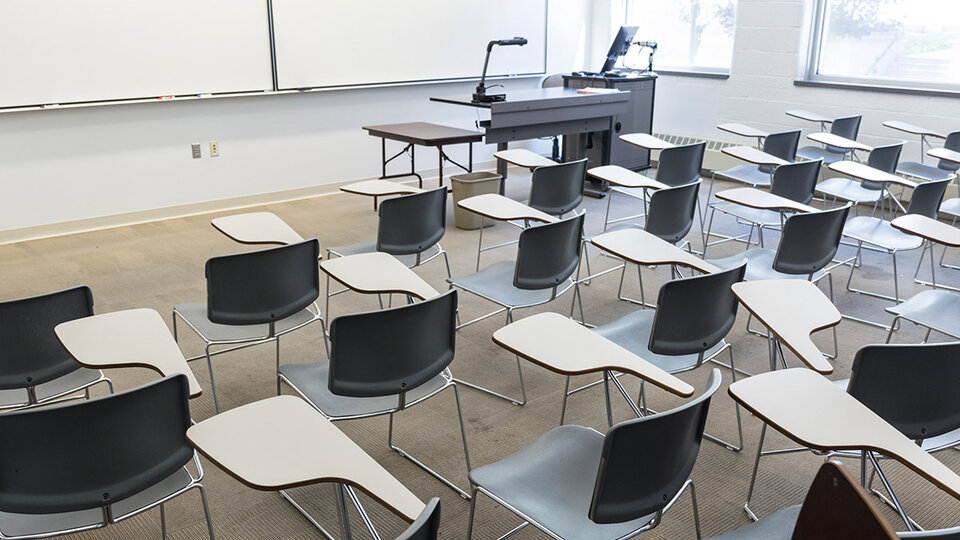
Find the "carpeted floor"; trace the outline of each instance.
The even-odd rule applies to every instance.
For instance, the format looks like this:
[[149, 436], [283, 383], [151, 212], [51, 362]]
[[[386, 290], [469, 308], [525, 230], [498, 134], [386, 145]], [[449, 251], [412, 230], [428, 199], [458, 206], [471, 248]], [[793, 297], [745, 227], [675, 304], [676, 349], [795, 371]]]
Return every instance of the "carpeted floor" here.
[[[204, 261], [211, 256], [258, 249], [233, 242], [209, 225], [218, 213], [57, 238], [0, 246], [0, 300], [18, 298], [85, 284], [92, 287], [98, 313], [138, 307], [154, 308], [168, 320], [174, 304], [205, 299]], [[464, 387], [461, 391], [473, 466], [489, 463], [519, 449], [558, 424], [564, 378], [524, 362], [528, 404], [520, 408]], [[316, 531], [276, 493], [250, 490], [204, 460], [204, 477], [217, 535], [222, 539], [318, 538]], [[735, 454], [705, 440], [692, 476], [697, 488], [703, 533], [708, 537], [748, 523], [743, 507], [761, 423], [744, 414], [745, 450]], [[398, 444], [466, 488], [467, 484], [452, 392], [446, 392], [397, 416]], [[317, 236], [323, 246], [345, 245], [368, 239], [376, 234], [376, 216], [367, 197], [339, 194], [251, 209], [273, 211], [306, 237]], [[347, 421], [337, 425], [422, 499], [440, 495], [443, 506], [442, 538], [465, 538], [469, 503], [387, 447], [387, 418]], [[519, 393], [514, 358], [491, 341], [491, 334], [504, 323], [499, 316], [460, 330], [452, 370], [458, 378], [477, 382], [514, 395]], [[272, 345], [265, 345], [214, 358], [221, 408], [228, 409], [275, 394]], [[762, 460], [754, 506], [760, 515], [800, 502], [822, 458], [806, 453], [766, 458]], [[911, 516], [928, 529], [960, 524], [960, 504], [901, 466], [892, 463], [886, 467]], [[628, 313], [638, 307], [616, 299], [618, 272], [594, 280], [583, 292], [587, 321], [596, 325]], [[194, 491], [166, 505], [170, 538], [205, 538], [206, 532], [199, 496]], [[845, 320], [839, 326], [840, 350], [833, 379], [848, 377], [853, 355], [862, 345], [884, 341], [886, 331]], [[747, 314], [743, 309], [729, 337], [740, 367], [754, 373], [767, 370], [766, 340], [745, 333]], [[454, 275], [471, 273], [475, 266], [477, 232], [454, 228], [451, 202], [443, 245], [449, 252]], [[846, 268], [835, 270], [836, 304], [841, 311], [887, 322], [892, 318], [882, 310], [891, 303], [845, 292]], [[78, 536], [85, 538], [160, 538], [159, 511], [153, 510], [117, 525]], [[602, 390], [598, 387], [571, 397], [566, 421], [606, 430]], [[311, 362], [324, 357], [319, 325], [282, 339], [283, 363]], [[474, 538], [494, 538], [514, 528], [520, 521], [488, 499], [480, 498]], [[730, 440], [735, 436], [734, 406], [724, 387], [731, 381], [729, 370], [723, 370], [724, 386], [712, 403], [707, 431]], [[655, 530], [642, 536], [651, 538], [694, 538], [694, 530], [689, 498], [682, 499]], [[861, 286], [893, 292], [889, 256], [869, 252], [853, 281]], [[321, 521], [337, 531], [333, 487], [314, 486], [293, 491]], [[378, 307], [376, 297], [348, 293], [333, 298], [327, 318]], [[365, 505], [384, 538], [393, 538], [404, 526], [401, 520], [364, 496]], [[905, 298], [924, 289], [911, 281], [920, 250], [900, 254], [901, 293]], [[118, 390], [131, 389], [156, 377], [145, 369], [109, 370]], [[601, 231], [606, 200], [586, 198], [587, 234]], [[460, 307], [464, 320], [484, 313], [491, 305], [477, 297], [462, 293]], [[417, 270], [432, 286], [445, 289], [444, 264], [436, 260]], [[667, 268], [642, 269], [648, 298], [654, 300], [657, 288], [668, 276]], [[522, 200], [529, 188], [529, 174], [512, 169], [507, 194]], [[214, 414], [212, 394], [208, 391], [191, 403], [193, 419], [202, 420]], [[648, 405], [662, 411], [682, 402], [660, 390], [648, 390]], [[485, 231], [485, 243], [516, 238], [517, 229], [503, 223]], [[518, 313], [520, 317], [539, 311], [569, 312], [573, 295], [567, 294], [550, 304]], [[635, 213], [639, 201], [621, 195], [614, 198], [612, 215]], [[924, 331], [906, 323], [893, 340], [904, 343], [921, 341]], [[484, 253], [482, 265], [513, 257], [514, 246]], [[189, 356], [202, 351], [199, 339], [183, 331], [180, 344]], [[679, 376], [701, 389], [709, 369], [705, 367]], [[728, 233], [746, 230], [718, 214], [713, 230]], [[960, 452], [950, 449], [938, 455], [952, 469], [960, 471]], [[632, 418], [627, 405], [613, 396], [615, 422]], [[709, 248], [711, 256], [730, 255], [744, 245], [729, 243]], [[616, 263], [589, 248], [594, 271]], [[191, 365], [206, 391], [210, 378], [202, 361]], [[628, 268], [625, 291], [638, 296], [635, 268]], [[830, 331], [817, 333], [815, 340], [825, 352], [833, 347]], [[937, 278], [952, 285], [960, 284], [957, 272], [941, 271]], [[790, 444], [783, 436], [767, 436], [767, 449]], [[352, 521], [355, 538], [368, 537], [355, 512]], [[698, 224], [689, 237], [695, 249], [702, 249]], [[516, 538], [546, 537], [528, 526]], [[639, 390], [637, 381], [625, 376], [625, 385], [633, 395]], [[893, 512], [883, 509], [895, 527], [903, 528]], [[767, 247], [776, 246], [777, 233], [766, 234]], [[849, 461], [851, 474], [858, 475], [859, 462]], [[597, 376], [581, 376], [574, 383], [591, 382]], [[799, 364], [788, 352], [788, 361]]]

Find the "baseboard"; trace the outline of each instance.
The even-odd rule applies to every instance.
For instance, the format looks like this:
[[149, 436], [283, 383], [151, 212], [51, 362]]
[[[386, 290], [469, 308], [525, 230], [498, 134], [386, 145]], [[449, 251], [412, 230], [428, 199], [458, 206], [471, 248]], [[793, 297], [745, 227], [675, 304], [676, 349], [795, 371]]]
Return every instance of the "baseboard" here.
[[[339, 189], [341, 185], [377, 178], [371, 177], [324, 184], [314, 186], [207, 201], [75, 220], [0, 231], [0, 245], [9, 244], [134, 225], [226, 211], [247, 209], [264, 205], [288, 202], [312, 198], [343, 194]], [[421, 171], [425, 186], [430, 186], [437, 181], [438, 168]], [[474, 163], [474, 170], [486, 170], [495, 168], [496, 160]], [[400, 179], [405, 183], [411, 180]], [[449, 181], [449, 172], [445, 179]], [[416, 177], [410, 177], [414, 182]]]

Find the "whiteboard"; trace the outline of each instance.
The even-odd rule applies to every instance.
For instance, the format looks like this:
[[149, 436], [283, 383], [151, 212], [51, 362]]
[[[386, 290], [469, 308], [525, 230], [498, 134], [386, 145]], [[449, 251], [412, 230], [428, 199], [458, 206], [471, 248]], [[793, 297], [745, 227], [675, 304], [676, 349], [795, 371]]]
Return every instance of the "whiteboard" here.
[[272, 88], [267, 0], [0, 0], [0, 107], [5, 107], [194, 94], [267, 90]]
[[487, 76], [545, 73], [546, 68], [546, 30], [547, 0], [273, 0], [273, 13], [276, 65], [279, 89], [361, 85], [479, 77], [482, 70], [486, 45], [489, 41], [521, 36], [530, 40], [526, 46], [494, 47]]

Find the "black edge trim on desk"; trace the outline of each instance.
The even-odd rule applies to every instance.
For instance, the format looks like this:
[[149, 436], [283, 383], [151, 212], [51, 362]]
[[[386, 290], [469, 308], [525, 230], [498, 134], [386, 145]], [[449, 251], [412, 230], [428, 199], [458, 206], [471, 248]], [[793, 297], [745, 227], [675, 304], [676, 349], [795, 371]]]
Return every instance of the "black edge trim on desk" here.
[[678, 76], [699, 78], [722, 79], [729, 79], [730, 75], [729, 73], [710, 72], [698, 71], [676, 71], [670, 70], [659, 69], [655, 70], [658, 75]]

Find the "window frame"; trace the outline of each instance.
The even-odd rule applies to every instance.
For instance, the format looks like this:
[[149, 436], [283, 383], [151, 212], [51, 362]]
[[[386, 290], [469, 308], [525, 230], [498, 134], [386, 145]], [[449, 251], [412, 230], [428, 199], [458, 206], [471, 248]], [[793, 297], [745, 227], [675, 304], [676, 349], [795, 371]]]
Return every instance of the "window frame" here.
[[[732, 40], [730, 54], [730, 67], [724, 68], [696, 65], [673, 65], [665, 64], [658, 68], [655, 61], [654, 68], [654, 72], [658, 74], [676, 76], [683, 76], [707, 78], [722, 79], [728, 79], [732, 71], [733, 59], [735, 48], [735, 42], [737, 26], [734, 21]], [[643, 0], [625, 0], [623, 4], [623, 25], [630, 25], [629, 17], [633, 2]], [[738, 9], [740, 0], [736, 0]]]
[[818, 86], [844, 88], [861, 90], [926, 95], [960, 95], [960, 83], [940, 83], [924, 81], [912, 81], [878, 78], [832, 75], [825, 75], [818, 73], [828, 0], [813, 0], [812, 5], [813, 11], [810, 21], [811, 25], [804, 69], [802, 78], [794, 81], [796, 86]]

